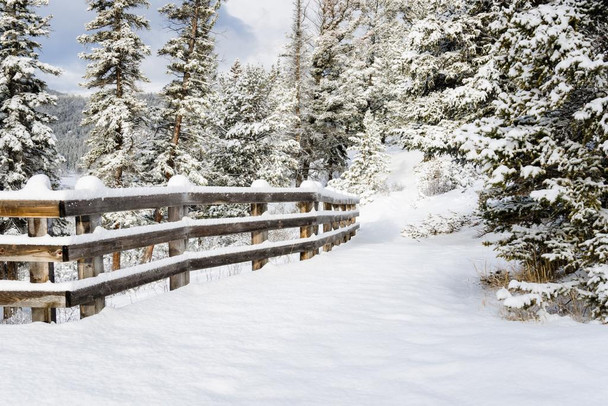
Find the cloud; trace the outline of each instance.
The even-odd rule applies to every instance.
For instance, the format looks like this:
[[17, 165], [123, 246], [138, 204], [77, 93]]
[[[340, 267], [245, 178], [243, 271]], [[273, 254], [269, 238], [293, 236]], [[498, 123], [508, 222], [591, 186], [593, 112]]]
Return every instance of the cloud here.
[[[226, 70], [237, 58], [246, 63], [260, 63], [267, 67], [275, 63], [285, 43], [286, 34], [289, 30], [291, 13], [291, 0], [227, 0], [220, 10], [220, 15], [214, 31], [217, 37], [216, 52], [220, 59], [220, 70]], [[86, 63], [78, 58], [78, 54], [87, 50], [75, 38], [85, 33], [84, 25], [94, 17], [87, 9], [85, 0], [51, 0], [48, 6], [40, 8], [39, 12], [42, 16], [52, 14], [50, 37], [41, 39], [42, 48], [40, 54], [40, 59], [63, 69], [65, 73], [61, 77], [43, 76], [51, 88], [66, 93], [82, 93], [86, 91], [79, 86], [85, 71]], [[167, 60], [156, 55], [158, 50], [172, 34], [163, 18], [157, 11], [168, 0], [150, 0], [150, 9], [137, 11], [150, 19], [151, 30], [140, 32], [142, 39], [152, 50], [152, 55], [143, 62], [142, 69], [151, 82], [141, 85], [147, 91], [158, 91], [171, 79], [165, 74]]]
[[255, 42], [249, 43], [249, 52], [242, 52], [239, 57], [242, 61], [250, 63], [261, 63], [267, 67], [275, 63], [286, 43], [286, 36], [290, 29], [292, 10], [292, 2], [288, 0], [228, 0], [224, 6], [226, 13], [249, 27], [255, 38]]
[[213, 31], [216, 37], [216, 53], [218, 54], [221, 70], [226, 70], [237, 59], [247, 59], [258, 46], [258, 40], [251, 26], [246, 23], [242, 20], [229, 14], [224, 6], [220, 10], [220, 16]]

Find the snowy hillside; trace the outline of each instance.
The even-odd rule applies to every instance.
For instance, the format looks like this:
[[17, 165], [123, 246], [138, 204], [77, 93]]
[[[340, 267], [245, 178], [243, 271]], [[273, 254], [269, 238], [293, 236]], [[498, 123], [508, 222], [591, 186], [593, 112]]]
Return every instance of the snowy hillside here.
[[144, 404], [385, 405], [510, 405], [605, 404], [608, 393], [604, 378], [608, 361], [607, 330], [601, 325], [575, 323], [566, 319], [535, 323], [511, 322], [501, 318], [494, 299], [480, 287], [478, 270], [497, 264], [493, 251], [482, 245], [475, 229], [417, 240], [400, 236], [404, 226], [422, 221], [429, 213], [468, 213], [475, 208], [475, 193], [458, 191], [419, 200], [413, 168], [421, 156], [411, 153], [393, 154], [391, 183], [401, 189], [362, 208], [362, 232], [350, 243], [307, 261], [265, 267], [262, 271], [190, 286], [121, 308], [106, 308], [101, 314], [81, 321], [58, 325], [4, 325], [0, 330], [2, 369], [1, 398], [13, 405], [38, 404]]

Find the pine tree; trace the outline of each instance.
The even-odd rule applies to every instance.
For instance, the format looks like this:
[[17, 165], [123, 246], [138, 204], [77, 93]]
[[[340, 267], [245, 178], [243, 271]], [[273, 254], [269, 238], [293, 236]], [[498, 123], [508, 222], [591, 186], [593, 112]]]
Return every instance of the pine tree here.
[[[362, 33], [355, 43], [355, 51], [351, 70], [346, 76], [362, 75], [363, 93], [366, 100], [367, 109], [375, 115], [377, 123], [382, 125], [383, 139], [388, 135], [389, 106], [398, 96], [395, 90], [397, 86], [400, 71], [394, 61], [398, 61], [403, 51], [405, 26], [401, 18], [400, 3], [392, 0], [364, 0], [362, 6], [363, 16]], [[357, 61], [361, 68], [356, 66]]]
[[31, 176], [41, 173], [45, 174], [54, 181], [58, 180], [58, 168], [64, 159], [57, 153], [55, 136], [49, 125], [53, 117], [41, 111], [41, 107], [55, 103], [56, 98], [47, 92], [45, 82], [36, 77], [36, 71], [54, 75], [61, 74], [59, 69], [38, 61], [39, 37], [48, 35], [50, 17], [42, 18], [35, 13], [34, 8], [49, 4], [47, 0], [16, 0], [12, 1], [0, 1], [0, 148], [3, 152], [0, 156], [0, 190], [20, 190]]
[[465, 127], [463, 149], [483, 167], [488, 175], [488, 183], [481, 207], [486, 222], [491, 229], [505, 234], [496, 244], [503, 257], [520, 261], [527, 269], [552, 275], [587, 269], [582, 283], [589, 283], [590, 292], [585, 295], [595, 302], [595, 315], [608, 322], [608, 311], [603, 290], [602, 272], [597, 263], [606, 263], [606, 247], [608, 195], [608, 113], [608, 63], [601, 51], [601, 34], [593, 35], [604, 15], [600, 1], [546, 0], [537, 2], [515, 1], [503, 10], [503, 16], [494, 26], [500, 36], [495, 49], [496, 64], [502, 79], [499, 83], [501, 90], [495, 103], [496, 114]]
[[480, 0], [469, 1], [459, 0], [452, 1], [433, 0], [422, 2], [413, 2], [404, 15], [407, 26], [402, 52], [398, 60], [401, 77], [396, 86], [396, 91], [399, 95], [396, 101], [392, 103], [391, 115], [405, 148], [424, 150], [428, 159], [436, 154], [449, 153], [456, 154], [458, 149], [451, 136], [461, 125], [485, 114], [498, 89], [494, 83], [497, 76], [489, 53], [495, 39], [488, 28], [497, 16], [495, 8], [491, 2]]
[[290, 113], [294, 95], [283, 88], [277, 89], [281, 82], [278, 77], [278, 70], [274, 69], [269, 75], [262, 67], [248, 66], [243, 67], [237, 60], [232, 67], [229, 74], [220, 79], [220, 99], [218, 103], [217, 129], [219, 133], [215, 147], [209, 154], [212, 164], [213, 175], [210, 180], [213, 185], [249, 187], [255, 179], [264, 179], [274, 186], [290, 186], [297, 163], [295, 156], [299, 150], [297, 142], [283, 133], [290, 120], [296, 119]]
[[96, 16], [85, 28], [92, 33], [77, 38], [82, 44], [99, 44], [90, 51], [79, 56], [90, 62], [85, 76], [87, 89], [98, 89], [91, 97], [84, 115], [83, 124], [92, 126], [87, 143], [90, 149], [83, 159], [83, 164], [89, 169], [89, 173], [98, 177], [108, 186], [115, 187], [129, 186], [135, 181], [138, 170], [136, 157], [139, 132], [146, 115], [146, 105], [138, 96], [137, 81], [147, 81], [140, 68], [142, 60], [151, 52], [134, 31], [138, 29], [149, 29], [149, 23], [145, 18], [129, 12], [133, 8], [150, 5], [147, 0], [88, 0], [89, 10], [95, 12]]
[[[346, 152], [349, 144], [348, 136], [354, 134], [360, 128], [351, 128], [353, 115], [359, 114], [359, 105], [347, 97], [353, 93], [345, 91], [349, 78], [345, 75], [352, 49], [352, 37], [360, 22], [357, 12], [359, 5], [359, 0], [317, 0], [318, 9], [316, 25], [317, 35], [311, 62], [311, 75], [313, 79], [313, 91], [310, 112], [313, 152], [311, 167], [314, 161], [316, 177], [326, 176], [331, 179], [344, 170], [346, 163]], [[304, 166], [302, 170], [303, 178], [307, 179], [312, 168]]]
[[217, 19], [221, 0], [184, 0], [179, 7], [170, 3], [159, 10], [170, 22], [171, 28], [177, 32], [178, 36], [169, 40], [158, 54], [172, 58], [167, 71], [176, 78], [162, 90], [166, 105], [162, 113], [164, 124], [155, 138], [155, 167], [153, 171], [157, 182], [164, 182], [177, 173], [184, 174], [197, 184], [207, 183], [202, 174], [200, 149], [203, 142], [201, 138], [205, 118], [209, 116], [209, 100], [216, 71], [217, 61], [214, 52], [214, 41], [212, 30]]
[[329, 186], [339, 190], [358, 195], [364, 203], [370, 202], [377, 193], [386, 189], [386, 177], [388, 173], [388, 157], [384, 151], [385, 149], [382, 143], [382, 126], [377, 122], [372, 113], [368, 111], [365, 116], [364, 123], [365, 131], [351, 137], [352, 150], [358, 152], [347, 171], [343, 173], [339, 179], [334, 179], [329, 182]]
[[308, 169], [313, 155], [310, 133], [308, 126], [308, 116], [309, 112], [311, 80], [309, 67], [310, 63], [309, 34], [306, 27], [307, 9], [302, 0], [294, 0], [293, 5], [294, 9], [292, 20], [292, 26], [286, 51], [283, 57], [287, 60], [286, 71], [286, 84], [294, 90], [293, 115], [297, 118], [293, 122], [293, 127], [285, 129], [299, 145], [298, 168], [296, 176], [296, 186], [300, 185], [308, 176]]

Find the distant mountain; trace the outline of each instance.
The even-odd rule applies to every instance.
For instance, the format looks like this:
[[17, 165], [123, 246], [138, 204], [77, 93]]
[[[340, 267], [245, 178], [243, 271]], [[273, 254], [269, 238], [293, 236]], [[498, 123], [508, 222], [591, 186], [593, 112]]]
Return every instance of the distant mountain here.
[[56, 106], [48, 106], [44, 108], [44, 111], [56, 117], [56, 121], [50, 124], [57, 138], [57, 142], [58, 150], [66, 159], [65, 169], [76, 172], [79, 158], [85, 154], [86, 150], [85, 140], [90, 128], [81, 126], [82, 114], [87, 102], [87, 98], [82, 96], [64, 94], [50, 91], [58, 97]]
[[[58, 150], [66, 159], [65, 169], [70, 172], [76, 172], [81, 170], [78, 166], [79, 160], [87, 151], [86, 140], [90, 127], [81, 125], [82, 117], [82, 113], [86, 106], [88, 97], [75, 95], [66, 94], [50, 90], [49, 92], [57, 96], [57, 104], [54, 106], [47, 106], [42, 110], [56, 117], [56, 121], [50, 124], [57, 138], [57, 142]], [[160, 97], [156, 94], [145, 94], [140, 97], [146, 101], [149, 106], [158, 106], [160, 103]]]

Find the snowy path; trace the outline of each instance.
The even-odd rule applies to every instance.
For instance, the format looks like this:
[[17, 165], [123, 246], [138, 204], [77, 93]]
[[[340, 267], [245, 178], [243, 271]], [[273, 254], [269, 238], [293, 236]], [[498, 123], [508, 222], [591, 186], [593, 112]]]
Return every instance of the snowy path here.
[[402, 218], [393, 218], [389, 209], [408, 199], [404, 191], [401, 201], [395, 197], [371, 206], [363, 216], [363, 231], [350, 243], [306, 262], [275, 266], [214, 282], [191, 286], [118, 309], [106, 309], [99, 315], [73, 324], [0, 326], [0, 394], [3, 404], [142, 404], [385, 405], [604, 405], [608, 396], [608, 328], [597, 325], [581, 325], [565, 320], [544, 324], [509, 322], [497, 317], [497, 310], [479, 286], [474, 266], [494, 261], [490, 249], [482, 247], [471, 230], [418, 242], [399, 237], [398, 231], [406, 217], [415, 217], [415, 210], [404, 207]]
[[201, 404], [446, 404], [566, 404], [577, 401], [584, 392], [585, 404], [604, 404], [608, 391], [604, 381], [608, 368], [608, 331], [602, 326], [520, 324], [499, 319], [492, 308], [484, 308], [470, 260], [488, 255], [484, 249], [472, 250], [466, 233], [455, 237], [443, 237], [424, 243], [401, 241], [379, 243], [363, 234], [350, 244], [308, 262], [276, 267], [207, 284], [189, 286], [181, 291], [156, 297], [118, 310], [106, 309], [101, 315], [76, 323], [61, 325], [1, 326], [0, 331], [2, 370], [0, 393], [14, 405], [36, 402], [94, 404], [117, 402], [144, 404], [178, 403]]

